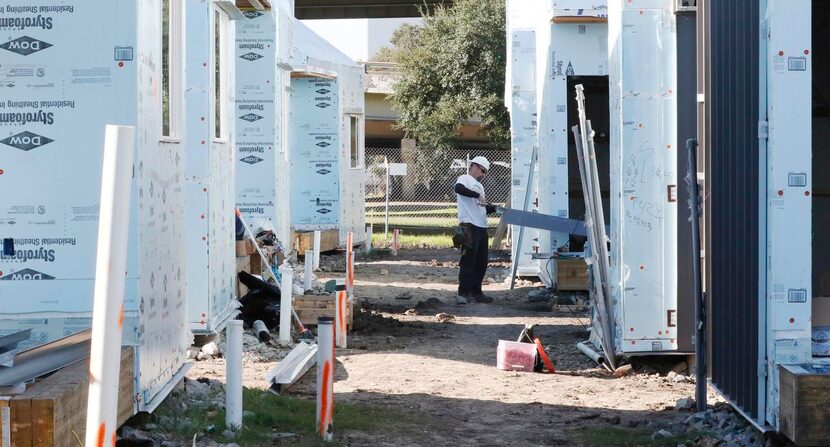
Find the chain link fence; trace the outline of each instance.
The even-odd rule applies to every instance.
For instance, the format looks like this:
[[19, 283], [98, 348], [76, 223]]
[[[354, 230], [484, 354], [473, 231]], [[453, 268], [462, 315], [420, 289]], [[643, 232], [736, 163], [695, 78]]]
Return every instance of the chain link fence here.
[[[466, 172], [468, 161], [476, 156], [484, 156], [492, 163], [483, 183], [488, 201], [495, 204], [504, 205], [510, 197], [511, 181], [510, 150], [456, 150], [431, 153], [414, 148], [409, 149], [393, 148], [366, 148], [366, 223], [374, 225], [376, 232], [382, 232], [388, 215], [390, 229], [399, 228], [410, 234], [426, 234], [449, 233], [457, 226], [456, 196], [453, 189], [458, 177]], [[406, 175], [395, 175], [394, 166], [389, 177], [389, 200], [388, 211], [386, 202], [387, 186], [387, 163], [406, 163]], [[487, 220], [492, 229], [498, 224], [498, 217], [491, 217]]]

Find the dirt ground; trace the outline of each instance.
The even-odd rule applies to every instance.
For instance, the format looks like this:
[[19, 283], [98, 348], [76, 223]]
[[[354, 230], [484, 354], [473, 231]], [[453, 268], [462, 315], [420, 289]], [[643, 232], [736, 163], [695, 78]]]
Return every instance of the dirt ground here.
[[[663, 427], [684, 431], [679, 425], [690, 414], [674, 411], [676, 400], [694, 395], [694, 383], [674, 381], [656, 374], [633, 374], [618, 380], [577, 351], [574, 344], [585, 337], [586, 315], [553, 312], [551, 302], [528, 302], [527, 294], [541, 285], [524, 281], [512, 292], [506, 279], [509, 267], [507, 253], [494, 253], [484, 291], [496, 300], [491, 304], [454, 305], [458, 268], [456, 250], [402, 249], [398, 257], [357, 255], [355, 297], [363, 308], [348, 339], [349, 349], [338, 350], [334, 400], [406, 411], [415, 421], [375, 432], [339, 431], [335, 420], [335, 439], [350, 446], [539, 445], [587, 445], [586, 433], [603, 427], [651, 433]], [[557, 364], [557, 374], [507, 372], [495, 368], [498, 339], [515, 340], [526, 323], [536, 325], [536, 332]], [[263, 377], [286, 351], [259, 347], [257, 353], [246, 353], [244, 384], [249, 387], [266, 388]], [[205, 377], [223, 380], [225, 367], [222, 358], [197, 362], [187, 376], [194, 378]], [[344, 255], [324, 256], [320, 280], [342, 277]], [[290, 391], [301, 397], [314, 397], [314, 374], [309, 374]], [[452, 314], [453, 320], [440, 323], [435, 316], [439, 313]], [[713, 390], [709, 390], [710, 403], [718, 400]]]

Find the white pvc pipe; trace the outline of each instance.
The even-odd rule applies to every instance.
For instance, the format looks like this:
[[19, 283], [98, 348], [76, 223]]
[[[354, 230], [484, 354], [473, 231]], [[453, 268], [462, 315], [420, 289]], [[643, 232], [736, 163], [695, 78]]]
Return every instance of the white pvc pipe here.
[[92, 332], [89, 373], [90, 377], [87, 408], [85, 445], [114, 445], [118, 402], [122, 331], [124, 314], [124, 300], [131, 197], [131, 187], [134, 153], [135, 127], [106, 125], [99, 213], [99, 222], [94, 293]]
[[353, 285], [354, 261], [353, 240], [353, 232], [347, 232], [346, 255], [346, 289], [350, 295], [351, 294]]
[[291, 343], [291, 321], [293, 301], [293, 269], [286, 260], [279, 268], [281, 275], [281, 302], [280, 313], [279, 336], [279, 344], [286, 345]]
[[366, 254], [370, 254], [372, 249], [373, 228], [371, 225], [366, 227], [366, 237], [365, 250]]
[[333, 395], [333, 382], [335, 362], [333, 338], [333, 322], [331, 317], [319, 317], [318, 322], [317, 378], [317, 400], [316, 404], [317, 424], [317, 431], [323, 440], [331, 442], [333, 434], [333, 412], [334, 406]]
[[319, 230], [315, 230], [313, 238], [313, 269], [318, 271], [320, 264], [321, 237], [321, 233]]
[[242, 392], [243, 388], [242, 383], [242, 358], [243, 342], [242, 338], [243, 330], [243, 322], [240, 320], [228, 320], [226, 328], [226, 342], [227, 344], [225, 356], [226, 362], [226, 384], [225, 388], [226, 398], [226, 426], [230, 429], [235, 431], [241, 428], [242, 424], [243, 411]]
[[348, 290], [343, 279], [337, 279], [335, 289], [336, 296], [335, 311], [335, 332], [336, 346], [339, 348], [347, 348], [347, 308]]
[[313, 258], [314, 254], [313, 250], [305, 250], [304, 267], [304, 271], [303, 275], [304, 283], [304, 291], [311, 290], [312, 286], [313, 271]]

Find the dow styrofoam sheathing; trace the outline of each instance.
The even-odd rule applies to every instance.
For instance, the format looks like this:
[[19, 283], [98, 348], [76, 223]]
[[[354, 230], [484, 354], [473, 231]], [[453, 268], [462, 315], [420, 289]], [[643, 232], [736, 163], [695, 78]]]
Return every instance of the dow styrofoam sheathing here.
[[[292, 216], [292, 225], [301, 225], [298, 229], [331, 228], [331, 216], [337, 220], [336, 227], [339, 231], [340, 245], [344, 244], [348, 233], [353, 231], [355, 244], [365, 241], [365, 169], [363, 165], [352, 167], [351, 162], [350, 117], [356, 117], [359, 123], [358, 128], [362, 129], [365, 118], [364, 94], [365, 86], [364, 73], [361, 67], [299, 21], [294, 20], [294, 43], [291, 61], [294, 71], [298, 73], [322, 74], [335, 80], [331, 87], [336, 87], [336, 105], [338, 121], [336, 151], [327, 155], [328, 147], [314, 146], [318, 149], [313, 153], [291, 144], [289, 156], [293, 167], [297, 157], [324, 163], [326, 156], [337, 167], [338, 185], [337, 195], [329, 202], [338, 209], [335, 217], [315, 211], [315, 216], [308, 215], [302, 222]], [[317, 105], [328, 101], [329, 94], [319, 94], [313, 97], [321, 100], [306, 103], [306, 110], [296, 110], [293, 95], [302, 93], [294, 86], [304, 87], [303, 77], [292, 79], [292, 106], [290, 115], [308, 123], [306, 117], [314, 115], [325, 109]], [[291, 188], [292, 207], [296, 200], [302, 202], [317, 194], [323, 203], [330, 194], [324, 182], [315, 185], [305, 180], [300, 188]], [[358, 139], [359, 160], [363, 160], [364, 145], [362, 132]], [[290, 123], [290, 129], [295, 129], [298, 123]], [[295, 141], [293, 133], [289, 141]], [[319, 90], [328, 90], [323, 85]], [[319, 170], [326, 169], [322, 165]]]
[[[363, 97], [363, 69], [292, 17], [290, 8], [281, 2], [270, 12], [245, 11], [246, 20], [237, 22], [237, 169], [237, 202], [243, 215], [254, 229], [261, 227], [274, 230], [281, 241], [289, 241], [295, 220], [292, 210], [296, 192], [292, 168], [295, 148], [290, 144], [291, 114], [297, 112], [291, 107], [292, 81], [289, 74], [293, 71], [309, 71], [324, 72], [336, 78], [340, 100], [336, 150], [338, 170], [331, 175], [338, 176], [338, 195], [327, 202], [338, 201], [338, 213], [317, 213], [320, 219], [306, 219], [300, 229], [331, 227], [339, 229], [341, 243], [345, 242], [347, 232], [354, 231], [357, 243], [363, 241], [364, 213], [364, 169], [350, 167], [349, 115], [359, 117], [362, 129], [364, 108]], [[247, 110], [260, 105], [262, 109], [247, 117]], [[364, 145], [361, 134], [359, 149], [362, 155]], [[304, 185], [307, 196], [312, 185]], [[337, 225], [330, 225], [333, 217]]]
[[[276, 230], [286, 227], [279, 222], [280, 217], [288, 213], [277, 213], [276, 205], [278, 186], [277, 171], [283, 163], [280, 140], [286, 131], [281, 128], [282, 108], [279, 97], [284, 88], [281, 84], [281, 70], [278, 65], [278, 56], [283, 42], [277, 38], [288, 31], [278, 27], [281, 10], [276, 9], [269, 11], [243, 10], [245, 19], [236, 22], [236, 64], [235, 68], [236, 84], [236, 105], [233, 117], [236, 136], [236, 182], [237, 206], [246, 222], [254, 230], [261, 228]], [[277, 237], [283, 241], [288, 241], [288, 232], [277, 232]]]
[[761, 29], [766, 25], [766, 64], [761, 71], [766, 73], [766, 104], [762, 104], [761, 116], [768, 119], [766, 202], [766, 325], [766, 357], [768, 364], [766, 411], [767, 422], [777, 429], [779, 425], [778, 364], [809, 364], [811, 359], [812, 248], [811, 244], [812, 182], [812, 44], [810, 31], [811, 9], [810, 1], [768, 0], [765, 18], [762, 10]]
[[[189, 0], [186, 4], [186, 112], [188, 154], [186, 168], [186, 203], [185, 216], [187, 224], [187, 295], [189, 328], [195, 333], [214, 333], [222, 328], [226, 320], [236, 312], [235, 280], [234, 209], [236, 193], [234, 183], [235, 161], [235, 132], [234, 25], [226, 13], [211, 3], [200, 0]], [[216, 50], [216, 17], [218, 13], [220, 81], [217, 88], [215, 75]], [[220, 118], [213, 106], [220, 100]], [[218, 119], [220, 134], [216, 133]], [[220, 97], [215, 96], [218, 87]]]
[[[136, 393], [138, 410], [152, 407], [178, 374], [183, 373], [190, 333], [186, 326], [184, 187], [186, 155], [181, 133], [172, 139], [162, 139], [160, 2], [156, 0], [111, 2], [99, 0], [72, 3], [44, 0], [35, 5], [6, 5], [1, 17], [12, 19], [2, 30], [0, 77], [4, 93], [0, 115], [0, 159], [4, 175], [0, 176], [0, 233], [15, 240], [17, 255], [0, 259], [0, 327], [14, 329], [25, 323], [38, 328], [38, 344], [61, 336], [51, 328], [59, 324], [65, 332], [83, 329], [91, 313], [104, 130], [105, 123], [137, 126], [137, 138], [128, 251], [124, 331], [124, 342], [136, 346]], [[173, 103], [181, 104], [184, 98], [178, 94]]]
[[661, 351], [676, 350], [677, 269], [676, 264], [677, 237], [676, 232], [677, 208], [676, 196], [677, 178], [676, 115], [676, 31], [672, 0], [634, 0], [626, 2], [609, 2], [609, 59], [611, 135], [611, 293], [616, 305], [617, 349], [624, 352]]

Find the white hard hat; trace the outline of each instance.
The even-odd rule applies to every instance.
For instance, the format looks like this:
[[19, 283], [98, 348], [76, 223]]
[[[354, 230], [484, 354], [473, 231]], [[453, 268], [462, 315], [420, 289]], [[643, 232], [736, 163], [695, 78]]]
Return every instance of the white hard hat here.
[[489, 171], [490, 167], [490, 163], [485, 157], [481, 156], [478, 156], [474, 158], [469, 162], [479, 165], [487, 171]]

